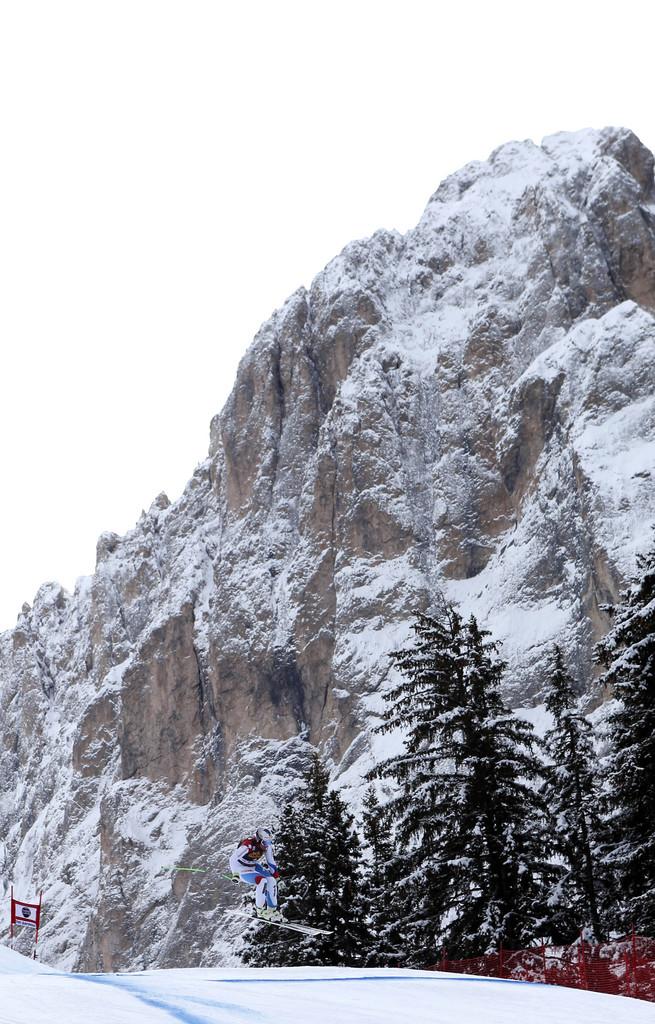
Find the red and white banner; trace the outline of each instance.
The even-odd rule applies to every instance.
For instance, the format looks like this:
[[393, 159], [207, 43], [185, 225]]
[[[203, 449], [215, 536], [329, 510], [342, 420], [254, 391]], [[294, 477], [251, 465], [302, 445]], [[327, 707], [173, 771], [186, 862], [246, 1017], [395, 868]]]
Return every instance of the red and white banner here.
[[38, 903], [29, 903], [14, 898], [12, 885], [11, 896], [11, 936], [13, 937], [15, 927], [28, 927], [34, 930], [35, 934], [35, 941], [38, 941], [38, 932], [40, 924], [41, 904], [42, 898], [40, 893]]

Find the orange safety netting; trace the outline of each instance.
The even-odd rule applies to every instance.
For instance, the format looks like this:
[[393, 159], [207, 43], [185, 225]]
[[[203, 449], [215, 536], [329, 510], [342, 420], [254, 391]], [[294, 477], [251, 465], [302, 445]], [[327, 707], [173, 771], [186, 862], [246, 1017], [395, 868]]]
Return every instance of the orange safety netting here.
[[550, 984], [633, 997], [655, 1002], [655, 939], [632, 935], [611, 942], [596, 944], [582, 939], [568, 947], [541, 946], [517, 951], [500, 948], [496, 953], [460, 960], [450, 960], [444, 951], [440, 963], [427, 968], [433, 970]]

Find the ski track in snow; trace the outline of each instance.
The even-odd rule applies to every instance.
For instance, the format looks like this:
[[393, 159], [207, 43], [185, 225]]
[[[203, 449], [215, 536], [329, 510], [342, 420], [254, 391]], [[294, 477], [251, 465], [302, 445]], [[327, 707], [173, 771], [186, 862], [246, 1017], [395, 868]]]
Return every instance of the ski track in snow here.
[[67, 974], [35, 963], [0, 946], [0, 1024], [89, 1024], [194, 1024], [242, 1024], [246, 1020], [262, 1024], [374, 1024], [480, 1024], [509, 1024], [528, 1020], [533, 1024], [643, 1024], [654, 1021], [653, 1005], [635, 1000], [521, 982], [419, 971], [334, 968], [160, 970], [128, 974]]

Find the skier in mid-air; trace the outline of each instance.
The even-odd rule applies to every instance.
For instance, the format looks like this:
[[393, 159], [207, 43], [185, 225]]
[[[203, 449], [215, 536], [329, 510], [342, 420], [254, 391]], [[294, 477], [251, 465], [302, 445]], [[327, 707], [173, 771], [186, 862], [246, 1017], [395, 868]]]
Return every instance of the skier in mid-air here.
[[277, 880], [280, 873], [275, 862], [272, 835], [268, 829], [259, 827], [253, 836], [241, 840], [229, 860], [229, 865], [233, 874], [246, 884], [255, 886], [255, 899], [257, 916], [267, 921], [280, 922], [285, 920], [277, 906]]

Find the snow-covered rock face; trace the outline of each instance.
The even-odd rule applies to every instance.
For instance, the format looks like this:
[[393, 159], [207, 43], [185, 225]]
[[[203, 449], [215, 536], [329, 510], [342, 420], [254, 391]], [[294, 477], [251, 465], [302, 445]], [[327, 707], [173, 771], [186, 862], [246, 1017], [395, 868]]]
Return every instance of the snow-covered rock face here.
[[[506, 646], [509, 697], [527, 704], [540, 692], [543, 651], [556, 639], [569, 651], [581, 683], [592, 684], [592, 644], [607, 626], [601, 606], [616, 595], [655, 522], [655, 202], [652, 155], [628, 131], [608, 129], [503, 146], [485, 163], [471, 164], [441, 184], [417, 227], [405, 236], [384, 231], [350, 246], [264, 325], [244, 359], [225, 409], [212, 423], [210, 453], [174, 506], [161, 495], [128, 536], [102, 535], [96, 571], [70, 595], [48, 583], [0, 641], [0, 848], [3, 884], [13, 880], [23, 899], [44, 887], [43, 957], [49, 962], [92, 969], [225, 963], [231, 946], [223, 912], [235, 895], [218, 873], [241, 829], [268, 818], [308, 756], [308, 742], [322, 744], [342, 785], [356, 787], [381, 742], [369, 732], [389, 670], [387, 653], [406, 640], [414, 611], [434, 608], [445, 597], [478, 616]], [[170, 877], [157, 871], [176, 862], [218, 870]]]

